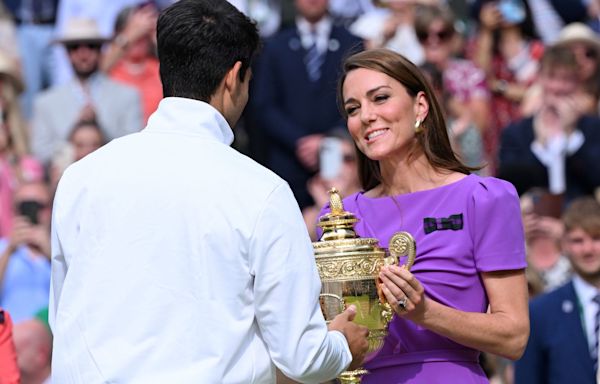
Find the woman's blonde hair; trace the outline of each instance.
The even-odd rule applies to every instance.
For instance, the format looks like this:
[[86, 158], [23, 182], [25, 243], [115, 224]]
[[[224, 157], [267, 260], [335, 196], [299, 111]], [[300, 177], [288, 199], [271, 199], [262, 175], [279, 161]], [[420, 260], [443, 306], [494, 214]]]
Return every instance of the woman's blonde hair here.
[[5, 76], [0, 75], [0, 98], [2, 101], [2, 114], [9, 133], [9, 145], [14, 155], [18, 156], [22, 156], [29, 153], [29, 141], [28, 128], [22, 114], [19, 102], [19, 94], [13, 82]]

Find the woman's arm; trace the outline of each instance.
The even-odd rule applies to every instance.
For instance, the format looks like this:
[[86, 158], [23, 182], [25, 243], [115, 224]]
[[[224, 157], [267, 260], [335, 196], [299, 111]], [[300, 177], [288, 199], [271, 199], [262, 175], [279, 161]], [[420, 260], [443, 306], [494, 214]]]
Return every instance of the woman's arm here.
[[494, 3], [487, 3], [482, 6], [479, 17], [479, 28], [473, 60], [478, 67], [485, 71], [488, 76], [490, 76], [492, 68], [493, 47], [494, 43], [493, 33], [499, 26], [502, 20], [501, 15]]
[[[404, 268], [395, 266], [383, 267], [380, 274], [383, 284], [383, 292], [398, 315], [406, 318], [436, 333], [449, 338], [458, 343], [478, 350], [495, 354], [514, 360], [518, 359], [523, 353], [526, 346], [529, 334], [528, 295], [524, 269], [518, 270], [481, 273], [481, 275], [490, 304], [488, 313], [475, 313], [461, 311], [441, 304], [427, 297], [423, 287], [413, 274]], [[406, 296], [408, 298], [405, 310], [400, 308], [396, 302]]]

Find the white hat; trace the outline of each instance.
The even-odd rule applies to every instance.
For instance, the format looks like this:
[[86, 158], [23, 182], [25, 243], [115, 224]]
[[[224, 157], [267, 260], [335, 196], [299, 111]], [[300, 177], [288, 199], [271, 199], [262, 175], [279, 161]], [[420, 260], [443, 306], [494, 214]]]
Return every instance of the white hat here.
[[590, 27], [583, 23], [578, 22], [574, 22], [569, 24], [562, 29], [559, 34], [558, 38], [556, 41], [557, 44], [561, 44], [573, 42], [584, 42], [600, 47], [600, 36], [593, 31]]
[[55, 42], [64, 44], [77, 43], [103, 43], [109, 40], [109, 39], [101, 34], [99, 29], [95, 20], [91, 19], [70, 19], [68, 22], [61, 36], [55, 40]]

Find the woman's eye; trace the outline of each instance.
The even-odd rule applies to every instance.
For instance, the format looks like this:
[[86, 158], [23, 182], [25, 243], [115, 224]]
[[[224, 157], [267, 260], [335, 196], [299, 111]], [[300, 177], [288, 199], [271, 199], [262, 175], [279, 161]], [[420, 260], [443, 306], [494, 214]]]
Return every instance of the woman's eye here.
[[356, 113], [357, 107], [347, 107], [346, 110], [346, 114], [349, 116], [353, 114], [355, 111]]
[[387, 95], [379, 95], [375, 96], [374, 100], [377, 102], [379, 102], [387, 100], [390, 97]]

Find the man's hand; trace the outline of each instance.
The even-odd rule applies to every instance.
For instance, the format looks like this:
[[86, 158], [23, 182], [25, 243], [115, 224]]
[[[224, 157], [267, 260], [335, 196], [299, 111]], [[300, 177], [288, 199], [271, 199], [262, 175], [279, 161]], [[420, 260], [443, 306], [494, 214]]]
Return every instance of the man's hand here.
[[484, 4], [480, 10], [479, 19], [481, 28], [488, 30], [494, 30], [500, 27], [503, 21], [502, 15], [495, 3], [488, 2]]
[[356, 307], [351, 304], [345, 311], [334, 318], [329, 325], [329, 330], [336, 330], [341, 332], [346, 337], [353, 359], [347, 370], [354, 370], [360, 367], [367, 352], [368, 348], [368, 342], [367, 337], [370, 331], [365, 327], [352, 322], [356, 314]]
[[12, 232], [9, 238], [8, 251], [9, 249], [11, 255], [20, 245], [26, 245], [33, 248], [44, 255], [49, 258], [51, 253], [50, 250], [50, 238], [48, 230], [44, 225], [38, 224], [32, 224], [26, 217], [18, 216], [14, 219]]
[[13, 221], [12, 228], [10, 235], [8, 239], [8, 244], [7, 251], [11, 254], [21, 245], [26, 245], [27, 237], [31, 227], [31, 223], [26, 217], [22, 216], [16, 216]]

